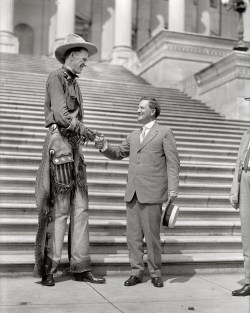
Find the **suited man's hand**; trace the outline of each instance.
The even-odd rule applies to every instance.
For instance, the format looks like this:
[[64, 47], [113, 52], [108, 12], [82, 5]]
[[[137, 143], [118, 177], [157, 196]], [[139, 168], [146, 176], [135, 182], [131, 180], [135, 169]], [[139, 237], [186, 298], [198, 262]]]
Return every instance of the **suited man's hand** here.
[[238, 200], [233, 196], [235, 195], [230, 195], [229, 198], [229, 200], [233, 208], [235, 208], [237, 210], [239, 207]]
[[96, 136], [95, 140], [93, 141], [95, 141], [95, 145], [97, 149], [102, 150], [104, 147], [106, 142], [107, 142], [104, 136], [105, 135], [100, 135], [102, 136]]
[[171, 202], [172, 201], [177, 198], [178, 194], [176, 191], [169, 191], [168, 194], [168, 198]]

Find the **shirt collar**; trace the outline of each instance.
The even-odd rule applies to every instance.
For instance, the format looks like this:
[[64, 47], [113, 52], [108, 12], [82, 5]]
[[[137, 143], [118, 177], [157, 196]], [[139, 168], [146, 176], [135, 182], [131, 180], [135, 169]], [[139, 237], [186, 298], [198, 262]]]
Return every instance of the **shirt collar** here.
[[143, 128], [150, 129], [152, 128], [155, 123], [155, 120], [151, 121], [143, 126]]
[[71, 79], [79, 78], [79, 76], [73, 73], [70, 67], [63, 65], [63, 68], [68, 75], [69, 75]]

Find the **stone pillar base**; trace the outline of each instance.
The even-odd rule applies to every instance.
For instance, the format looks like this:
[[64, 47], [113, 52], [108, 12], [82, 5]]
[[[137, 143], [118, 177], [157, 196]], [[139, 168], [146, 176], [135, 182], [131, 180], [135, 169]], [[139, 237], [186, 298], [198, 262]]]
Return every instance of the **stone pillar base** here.
[[113, 50], [112, 54], [112, 58], [111, 63], [114, 64], [119, 65], [123, 65], [128, 62], [132, 54], [132, 49], [129, 47], [114, 47]]
[[11, 33], [3, 31], [0, 31], [0, 52], [5, 53], [11, 53], [18, 54], [19, 50], [19, 41], [17, 37], [16, 37]]

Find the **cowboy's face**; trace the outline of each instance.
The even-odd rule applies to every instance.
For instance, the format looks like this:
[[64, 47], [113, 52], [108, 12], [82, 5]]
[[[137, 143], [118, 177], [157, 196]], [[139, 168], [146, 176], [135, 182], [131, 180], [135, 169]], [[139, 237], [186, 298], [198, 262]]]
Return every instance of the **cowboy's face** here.
[[80, 74], [85, 66], [88, 59], [88, 53], [87, 51], [83, 49], [83, 50], [75, 52], [72, 52], [70, 61], [71, 61], [70, 67], [75, 74]]
[[149, 105], [149, 100], [142, 100], [139, 104], [137, 114], [138, 112], [138, 121], [144, 125], [148, 123], [154, 119], [155, 110], [150, 108]]

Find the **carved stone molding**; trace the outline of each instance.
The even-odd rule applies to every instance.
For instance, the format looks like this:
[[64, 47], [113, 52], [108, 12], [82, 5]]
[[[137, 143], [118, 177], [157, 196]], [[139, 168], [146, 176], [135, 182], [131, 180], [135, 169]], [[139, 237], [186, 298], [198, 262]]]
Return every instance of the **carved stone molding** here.
[[200, 95], [229, 82], [235, 79], [239, 79], [250, 80], [250, 53], [242, 52], [235, 52], [235, 51], [223, 59], [218, 61], [212, 65], [199, 72], [195, 74], [195, 78], [198, 86]]
[[[149, 40], [141, 47], [136, 51], [141, 65], [139, 72], [142, 76], [148, 72], [153, 70], [154, 66], [158, 66], [160, 62], [164, 63], [164, 61], [174, 61], [179, 62], [179, 70], [183, 70], [183, 73], [188, 76], [193, 74], [197, 71], [213, 63], [229, 54], [236, 41], [229, 39], [225, 39], [218, 37], [211, 37], [198, 34], [173, 32], [171, 31], [163, 30]], [[165, 62], [166, 70], [169, 70]], [[192, 68], [192, 64], [197, 64]]]

